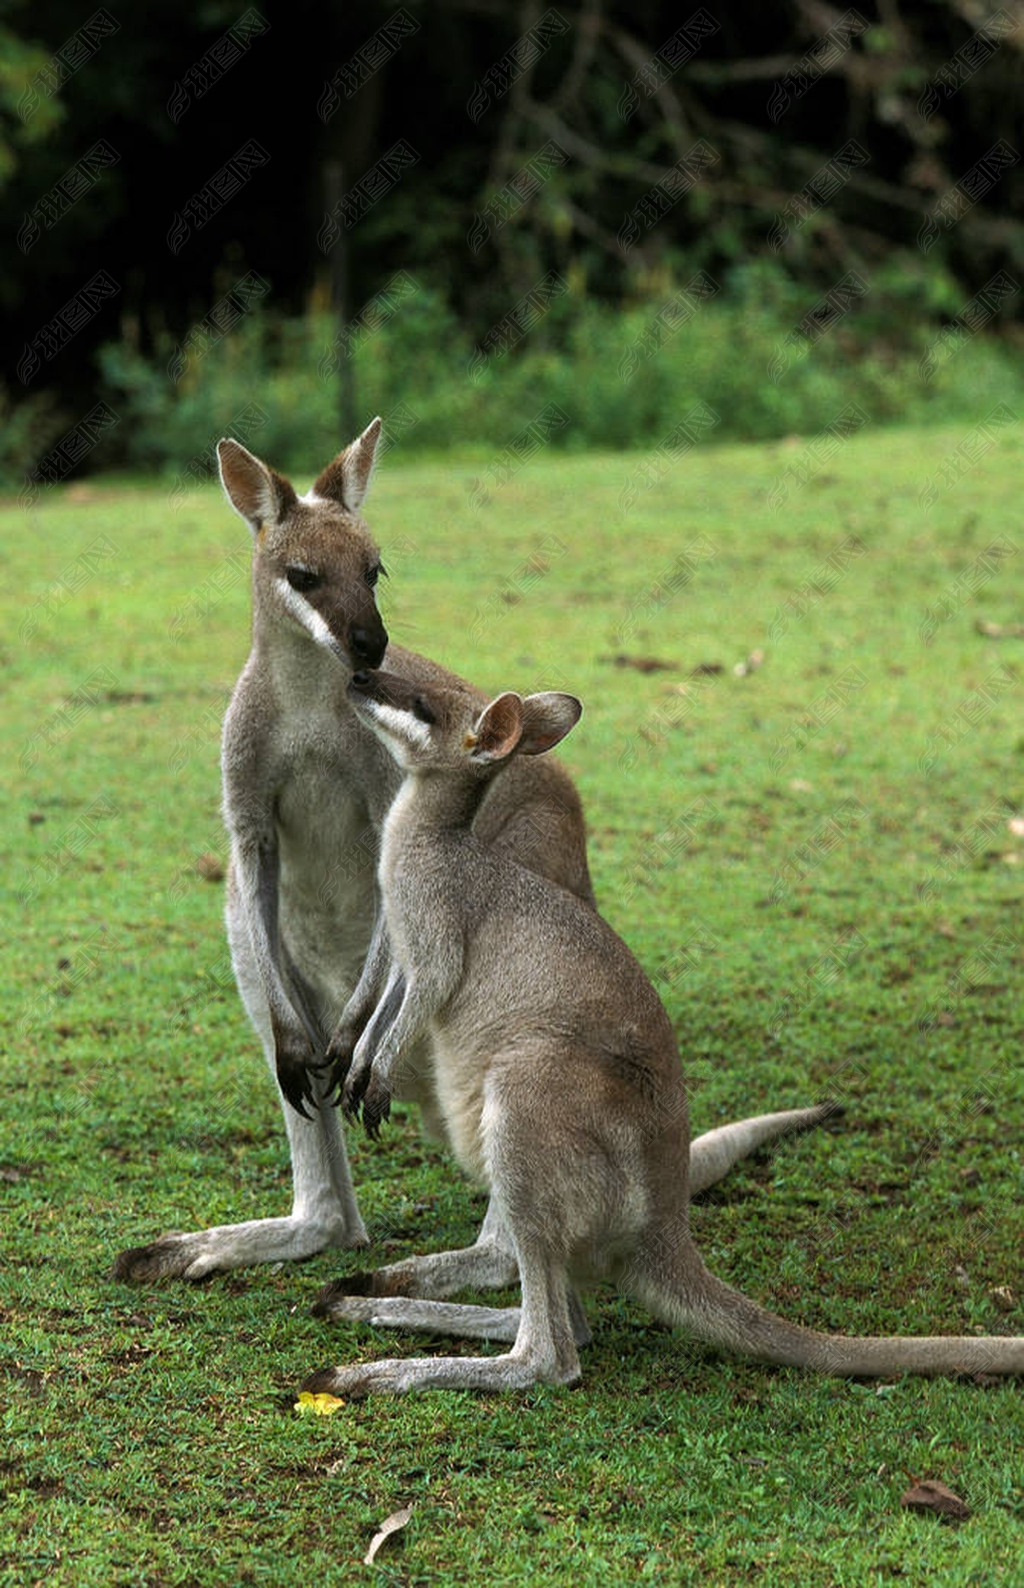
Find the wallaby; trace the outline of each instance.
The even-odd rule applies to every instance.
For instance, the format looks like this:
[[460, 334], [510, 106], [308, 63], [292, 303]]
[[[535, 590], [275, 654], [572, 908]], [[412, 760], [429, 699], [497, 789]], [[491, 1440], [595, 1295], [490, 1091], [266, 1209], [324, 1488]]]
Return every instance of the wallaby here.
[[[253, 533], [253, 645], [226, 715], [223, 745], [224, 812], [232, 843], [225, 916], [234, 969], [242, 999], [284, 1095], [296, 1106], [283, 1108], [291, 1155], [294, 1200], [291, 1215], [163, 1236], [116, 1259], [116, 1277], [144, 1280], [175, 1276], [191, 1279], [245, 1264], [308, 1257], [326, 1248], [366, 1245], [336, 1110], [305, 1104], [323, 1100], [329, 1088], [314, 1069], [357, 981], [368, 950], [377, 906], [376, 870], [379, 829], [402, 779], [393, 758], [353, 712], [345, 690], [353, 670], [381, 663], [413, 683], [444, 687], [478, 713], [488, 697], [432, 662], [389, 643], [373, 596], [382, 560], [360, 511], [369, 486], [381, 429], [378, 418], [319, 475], [306, 497], [236, 441], [221, 440], [218, 453], [223, 491]], [[581, 805], [570, 777], [558, 764], [521, 760], [483, 800], [474, 825], [480, 841], [557, 883], [593, 907]], [[504, 1286], [516, 1281], [515, 1255], [490, 1209], [475, 1247], [391, 1265], [359, 1281], [372, 1291], [443, 1295], [464, 1287]], [[725, 1126], [694, 1145], [694, 1174], [709, 1184], [762, 1140], [808, 1121], [795, 1114], [755, 1128]], [[430, 1092], [423, 1091], [424, 1123], [437, 1129]], [[410, 1096], [415, 1096], [418, 1062], [410, 1072]]]
[[[252, 648], [226, 713], [222, 757], [224, 812], [231, 845], [226, 911], [227, 932], [238, 989], [283, 1093], [293, 1175], [292, 1215], [163, 1236], [150, 1244], [121, 1253], [113, 1271], [120, 1278], [200, 1277], [245, 1264], [307, 1257], [326, 1248], [367, 1245], [336, 1110], [317, 1106], [327, 1090], [314, 1069], [359, 976], [371, 939], [377, 901], [376, 872], [379, 829], [402, 779], [392, 758], [352, 712], [345, 689], [353, 670], [381, 664], [414, 681], [444, 686], [480, 708], [487, 696], [432, 662], [389, 643], [373, 594], [382, 568], [380, 553], [360, 510], [369, 486], [382, 426], [379, 417], [319, 475], [308, 494], [300, 498], [290, 482], [233, 439], [218, 444], [221, 479], [228, 500], [253, 531]], [[543, 768], [524, 765], [480, 810], [479, 835], [593, 904], [580, 799], [568, 774], [553, 761]], [[453, 1283], [507, 1283], [515, 1262], [491, 1220]]]
[[[479, 804], [521, 758], [539, 755], [561, 740], [580, 716], [580, 702], [566, 694], [500, 695], [479, 713], [458, 695], [386, 674], [361, 672], [348, 685], [353, 706], [400, 763], [405, 779], [384, 826], [379, 875], [395, 969], [405, 980], [397, 1014], [364, 1030], [342, 1084], [344, 1103], [372, 1129], [386, 1115], [391, 1076], [404, 1051], [429, 1031], [437, 1102], [453, 1152], [469, 1175], [487, 1187], [515, 1249], [522, 1290], [522, 1308], [463, 1307], [397, 1297], [371, 1299], [328, 1293], [317, 1310], [334, 1317], [513, 1342], [503, 1355], [382, 1361], [318, 1371], [303, 1387], [347, 1397], [432, 1387], [499, 1389], [575, 1381], [580, 1373], [577, 1344], [587, 1337], [575, 1285], [600, 1278], [613, 1278], [663, 1320], [716, 1347], [771, 1362], [845, 1376], [954, 1372], [1024, 1373], [1024, 1338], [854, 1338], [816, 1333], [774, 1315], [709, 1273], [693, 1243], [688, 1222], [688, 1113], [677, 1044], [665, 1008], [630, 951], [600, 917], [567, 892], [481, 844], [472, 829]], [[370, 965], [353, 999], [354, 1012], [375, 995], [379, 966]]]

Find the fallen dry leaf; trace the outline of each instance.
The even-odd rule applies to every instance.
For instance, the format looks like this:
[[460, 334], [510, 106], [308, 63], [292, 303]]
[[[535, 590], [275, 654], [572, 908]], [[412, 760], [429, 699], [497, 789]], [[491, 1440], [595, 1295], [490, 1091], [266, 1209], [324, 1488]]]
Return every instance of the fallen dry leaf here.
[[976, 625], [976, 631], [983, 636], [994, 639], [1009, 638], [1024, 638], [1024, 624], [1015, 623], [1003, 624], [981, 620], [977, 620]]
[[368, 1565], [372, 1564], [377, 1553], [388, 1537], [406, 1526], [412, 1516], [412, 1507], [405, 1507], [391, 1514], [381, 1525], [371, 1542], [363, 1563]]
[[212, 882], [218, 882], [224, 879], [224, 868], [222, 863], [216, 855], [210, 852], [205, 852], [197, 857], [195, 864], [195, 870], [203, 879]]
[[966, 1520], [971, 1514], [966, 1502], [939, 1480], [921, 1480], [902, 1496], [901, 1505], [907, 1508], [936, 1514], [951, 1520]]
[[1012, 1311], [1017, 1304], [1017, 1297], [1009, 1285], [1001, 1285], [994, 1288], [989, 1292], [991, 1300], [1001, 1311], [1008, 1312]]
[[675, 664], [671, 662], [650, 656], [637, 656], [620, 653], [610, 657], [601, 659], [621, 668], [629, 667], [646, 674], [660, 670], [667, 671], [674, 670]]
[[301, 1391], [293, 1408], [298, 1412], [326, 1416], [332, 1415], [345, 1404], [344, 1400], [325, 1392], [315, 1393]]

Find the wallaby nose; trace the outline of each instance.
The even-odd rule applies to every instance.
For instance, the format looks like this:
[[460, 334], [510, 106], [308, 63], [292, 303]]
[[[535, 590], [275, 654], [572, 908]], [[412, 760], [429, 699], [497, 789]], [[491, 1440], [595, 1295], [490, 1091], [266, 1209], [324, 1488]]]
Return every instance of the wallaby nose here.
[[372, 632], [364, 628], [356, 628], [351, 631], [350, 640], [350, 649], [353, 661], [360, 670], [366, 668], [377, 669], [383, 660], [388, 645], [388, 635], [382, 627]]

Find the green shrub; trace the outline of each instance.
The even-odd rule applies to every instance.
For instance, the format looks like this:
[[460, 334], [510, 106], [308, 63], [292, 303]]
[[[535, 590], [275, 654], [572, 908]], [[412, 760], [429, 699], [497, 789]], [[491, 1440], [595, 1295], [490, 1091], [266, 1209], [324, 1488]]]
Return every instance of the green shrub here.
[[[703, 297], [691, 291], [692, 271], [622, 308], [593, 300], [580, 282], [551, 302], [514, 346], [499, 346], [482, 359], [439, 291], [414, 283], [392, 314], [356, 328], [351, 347], [351, 375], [359, 424], [380, 411], [404, 451], [466, 450], [488, 456], [510, 446], [549, 404], [566, 417], [553, 431], [554, 444], [568, 448], [657, 448], [700, 402], [716, 416], [703, 433], [716, 439], [761, 440], [818, 432], [854, 403], [870, 423], [967, 421], [999, 402], [1024, 402], [1024, 378], [1009, 346], [993, 337], [958, 335], [948, 329], [958, 292], [946, 278], [899, 259], [867, 279], [867, 291], [832, 323], [806, 334], [816, 299], [769, 262], [739, 266]], [[114, 437], [120, 463], [196, 473], [211, 467], [216, 438], [230, 431], [283, 466], [305, 467], [335, 450], [341, 438], [338, 349], [334, 322], [322, 313], [291, 321], [253, 312], [232, 334], [186, 355], [167, 340], [149, 362], [122, 345], [108, 346], [101, 355], [103, 380], [123, 420]]]

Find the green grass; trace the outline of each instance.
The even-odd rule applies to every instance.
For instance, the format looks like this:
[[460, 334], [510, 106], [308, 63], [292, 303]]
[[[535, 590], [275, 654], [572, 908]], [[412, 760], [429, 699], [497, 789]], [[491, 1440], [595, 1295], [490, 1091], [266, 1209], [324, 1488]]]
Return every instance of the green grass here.
[[[162, 1231], [286, 1211], [290, 1189], [277, 1104], [226, 968], [221, 885], [195, 874], [199, 853], [225, 854], [218, 812], [218, 720], [247, 648], [246, 530], [210, 488], [172, 510], [165, 489], [101, 480], [3, 510], [4, 741], [14, 769], [3, 797], [4, 1033], [0, 1191], [3, 1201], [0, 1584], [103, 1585], [426, 1583], [993, 1584], [1017, 1580], [1024, 1543], [1020, 1386], [906, 1380], [881, 1386], [825, 1381], [721, 1359], [656, 1326], [610, 1291], [590, 1300], [595, 1334], [580, 1390], [371, 1401], [322, 1420], [294, 1415], [294, 1388], [317, 1365], [423, 1349], [421, 1341], [311, 1320], [308, 1309], [324, 1280], [364, 1261], [346, 1254], [189, 1285], [131, 1288], [106, 1277], [117, 1250]], [[694, 1128], [835, 1093], [848, 1104], [845, 1121], [743, 1166], [694, 1213], [699, 1241], [716, 1271], [794, 1319], [847, 1332], [1021, 1332], [1022, 1310], [1000, 1311], [992, 1290], [1022, 1292], [1020, 894], [1024, 841], [1007, 824], [1024, 804], [1020, 639], [982, 636], [975, 622], [1020, 623], [1020, 552], [984, 559], [999, 536], [1019, 544], [1024, 439], [1004, 428], [970, 471], [924, 508], [919, 494], [963, 440], [964, 430], [859, 434], [772, 514], [765, 500], [803, 444], [708, 449], [676, 463], [624, 513], [618, 503], [639, 458], [536, 458], [477, 511], [469, 499], [478, 464], [384, 462], [369, 508], [392, 577], [382, 600], [392, 633], [494, 688], [571, 687], [588, 709], [564, 751], [587, 801], [595, 880], [605, 913], [661, 981], [695, 1083]], [[402, 1110], [378, 1146], [352, 1138], [356, 1180], [378, 1260], [470, 1240], [483, 1206]], [[974, 1511], [959, 1528], [899, 1508], [912, 1477], [943, 1478]], [[369, 1569], [360, 1564], [376, 1522], [408, 1502], [414, 1518]], [[661, 672], [613, 665], [617, 653], [665, 661]], [[761, 649], [764, 664], [738, 677], [733, 667]]]

